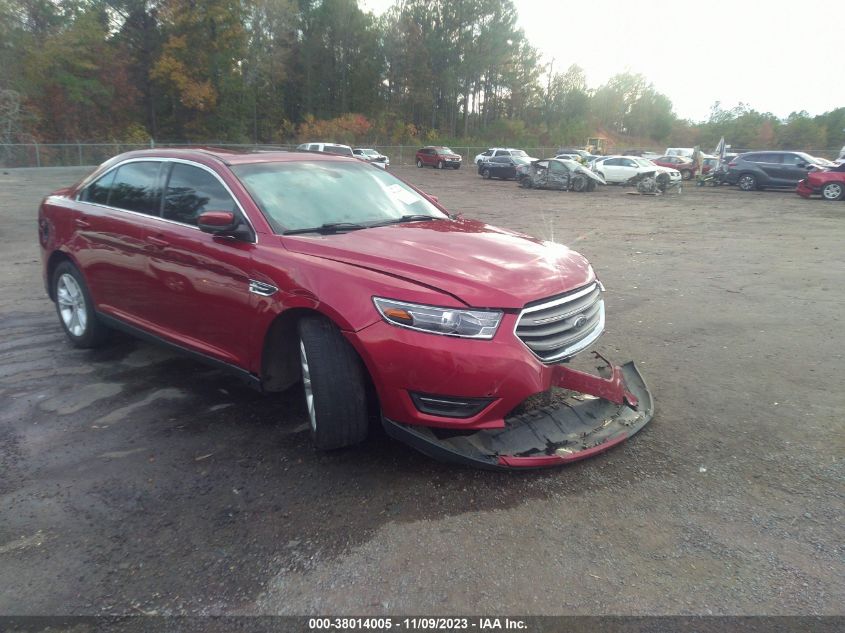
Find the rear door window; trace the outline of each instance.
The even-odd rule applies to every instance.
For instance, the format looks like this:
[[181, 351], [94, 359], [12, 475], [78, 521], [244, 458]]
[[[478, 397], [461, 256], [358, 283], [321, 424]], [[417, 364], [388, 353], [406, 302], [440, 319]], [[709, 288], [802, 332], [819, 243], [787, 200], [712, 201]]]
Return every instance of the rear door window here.
[[164, 202], [164, 218], [191, 225], [197, 225], [197, 216], [206, 211], [225, 211], [238, 213], [235, 202], [226, 189], [215, 176], [200, 168], [175, 162], [169, 177]]
[[161, 164], [156, 161], [141, 161], [137, 162], [126, 163], [117, 168], [111, 187], [109, 188], [108, 205], [113, 207], [151, 215], [158, 215], [160, 203], [159, 171]]

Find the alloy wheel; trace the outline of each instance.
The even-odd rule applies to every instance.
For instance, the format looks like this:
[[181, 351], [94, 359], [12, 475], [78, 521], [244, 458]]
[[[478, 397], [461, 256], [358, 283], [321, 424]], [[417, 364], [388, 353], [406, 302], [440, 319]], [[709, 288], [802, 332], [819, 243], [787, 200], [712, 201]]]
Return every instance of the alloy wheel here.
[[72, 275], [65, 273], [60, 276], [57, 285], [57, 301], [59, 305], [61, 318], [66, 328], [74, 337], [81, 337], [85, 332], [88, 320], [87, 308], [82, 290], [76, 279]]
[[316, 432], [316, 418], [315, 411], [314, 396], [312, 388], [310, 371], [306, 352], [304, 342], [300, 339], [300, 354], [302, 377], [305, 396], [311, 429]]
[[826, 199], [835, 201], [841, 199], [843, 195], [843, 185], [839, 183], [828, 183], [822, 190], [822, 196]]

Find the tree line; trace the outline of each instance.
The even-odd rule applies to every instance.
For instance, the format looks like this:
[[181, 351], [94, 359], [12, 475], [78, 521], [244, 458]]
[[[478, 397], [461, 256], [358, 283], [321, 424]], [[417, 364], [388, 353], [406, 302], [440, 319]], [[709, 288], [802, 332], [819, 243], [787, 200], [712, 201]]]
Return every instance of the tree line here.
[[595, 134], [644, 143], [711, 146], [723, 135], [736, 147], [825, 148], [845, 144], [845, 107], [814, 117], [803, 111], [783, 119], [742, 106], [725, 111], [716, 103], [707, 122], [679, 120], [669, 99], [640, 74], [620, 73], [597, 88], [589, 89], [583, 69], [560, 58], [545, 63], [517, 25], [517, 12], [511, 0], [400, 0], [381, 17], [364, 11], [354, 0], [0, 0], [0, 143], [122, 140], [139, 142], [152, 138], [167, 141], [270, 143], [320, 139], [387, 144], [437, 141], [464, 144], [504, 143], [537, 146], [583, 143]]

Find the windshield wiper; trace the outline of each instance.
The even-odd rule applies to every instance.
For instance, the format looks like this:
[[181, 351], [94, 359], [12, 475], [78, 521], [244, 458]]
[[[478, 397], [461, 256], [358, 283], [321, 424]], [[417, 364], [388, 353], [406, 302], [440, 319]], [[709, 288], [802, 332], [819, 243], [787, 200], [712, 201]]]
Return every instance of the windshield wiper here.
[[316, 233], [327, 234], [348, 231], [359, 230], [368, 228], [372, 225], [368, 225], [346, 222], [336, 222], [334, 223], [325, 223], [317, 227], [304, 228], [294, 229], [283, 231], [282, 235], [289, 235], [309, 233]]
[[439, 217], [423, 214], [408, 214], [400, 217], [380, 222], [372, 226], [381, 226], [400, 223], [418, 221], [426, 221], [444, 219]]

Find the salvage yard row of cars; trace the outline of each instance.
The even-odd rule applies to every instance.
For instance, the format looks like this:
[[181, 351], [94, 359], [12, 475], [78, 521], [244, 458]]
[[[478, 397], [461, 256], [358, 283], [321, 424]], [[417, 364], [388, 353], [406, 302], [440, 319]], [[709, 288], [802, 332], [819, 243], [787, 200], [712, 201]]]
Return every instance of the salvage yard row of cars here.
[[[665, 191], [674, 187], [679, 189], [682, 180], [689, 180], [698, 173], [699, 167], [687, 155], [671, 154], [650, 158], [634, 155], [592, 156], [583, 150], [561, 149], [554, 159], [539, 160], [516, 148], [491, 148], [473, 158], [483, 179], [513, 179], [528, 187], [564, 189], [578, 191], [593, 191], [596, 183], [636, 185], [641, 192]], [[832, 201], [845, 199], [845, 160], [841, 157], [836, 163], [801, 152], [779, 151], [749, 152], [733, 156], [720, 167], [717, 157], [704, 156], [701, 166], [701, 174], [710, 174], [712, 183], [736, 185], [743, 191], [762, 190], [766, 188], [790, 188], [803, 197], [819, 196], [823, 199]], [[598, 177], [593, 179], [573, 178], [576, 173], [591, 174]], [[550, 177], [553, 173], [564, 174], [563, 178]], [[582, 166], [584, 161], [589, 171]], [[572, 181], [577, 187], [569, 186]]]
[[[668, 148], [662, 157], [636, 149], [621, 155], [596, 156], [581, 149], [560, 148], [554, 158], [540, 159], [528, 155], [524, 150], [508, 147], [494, 147], [476, 155], [473, 160], [481, 177], [485, 179], [512, 179], [527, 187], [559, 189], [575, 191], [594, 191], [596, 184], [619, 184], [636, 186], [642, 193], [680, 189], [681, 181], [709, 174], [708, 183], [737, 185], [743, 191], [762, 190], [766, 188], [793, 188], [803, 197], [819, 196], [827, 201], [845, 200], [845, 161], [842, 156], [836, 163], [801, 152], [781, 151], [748, 152], [732, 156], [720, 167], [718, 158], [704, 155], [700, 166], [692, 160], [688, 148]], [[356, 157], [384, 169], [390, 166], [389, 158], [371, 148], [357, 148], [335, 143], [314, 142], [300, 144], [297, 150], [322, 152]], [[463, 159], [460, 154], [445, 146], [426, 146], [416, 151], [415, 162], [419, 169], [428, 166], [438, 169], [460, 169]]]

